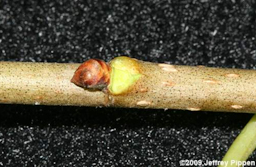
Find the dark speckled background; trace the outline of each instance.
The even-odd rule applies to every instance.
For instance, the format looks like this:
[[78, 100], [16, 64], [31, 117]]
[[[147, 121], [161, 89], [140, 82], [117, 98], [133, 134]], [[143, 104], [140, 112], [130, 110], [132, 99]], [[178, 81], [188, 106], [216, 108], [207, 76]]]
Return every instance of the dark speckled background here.
[[[190, 0], [173, 1], [147, 0], [136, 1], [112, 0], [105, 1], [95, 0], [82, 1], [77, 0], [71, 1], [65, 0], [57, 1], [45, 0], [41, 1], [31, 0], [0, 0], [0, 61], [60, 62], [80, 62], [93, 57], [109, 60], [118, 55], [125, 55], [148, 61], [159, 62], [168, 62], [173, 64], [196, 65], [202, 65], [218, 67], [241, 68], [254, 69], [256, 62], [256, 2], [252, 0], [243, 1], [235, 0], [226, 1]], [[246, 114], [202, 112], [193, 112], [173, 110], [148, 110], [80, 107], [70, 107], [15, 105], [6, 105], [0, 104], [0, 166], [35, 166], [39, 167], [50, 166], [176, 166], [181, 159], [220, 160], [234, 139], [252, 115]], [[256, 156], [255, 152], [249, 160], [254, 160]]]

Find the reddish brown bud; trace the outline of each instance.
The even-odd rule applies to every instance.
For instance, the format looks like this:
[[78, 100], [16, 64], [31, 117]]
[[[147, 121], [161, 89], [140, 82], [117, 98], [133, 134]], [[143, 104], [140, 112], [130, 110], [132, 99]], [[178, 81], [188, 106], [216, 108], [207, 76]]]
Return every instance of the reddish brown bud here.
[[95, 59], [89, 59], [79, 66], [71, 80], [71, 82], [83, 88], [96, 89], [102, 89], [106, 88], [109, 83], [110, 79], [110, 67], [108, 64], [101, 60]]

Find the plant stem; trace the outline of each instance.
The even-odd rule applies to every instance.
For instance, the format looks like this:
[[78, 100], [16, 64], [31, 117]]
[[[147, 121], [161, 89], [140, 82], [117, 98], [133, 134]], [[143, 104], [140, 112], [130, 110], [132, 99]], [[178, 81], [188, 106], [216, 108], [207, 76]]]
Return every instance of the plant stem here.
[[250, 120], [233, 143], [224, 157], [222, 161], [223, 162], [224, 162], [228, 165], [221, 165], [218, 167], [237, 167], [242, 166], [241, 163], [244, 163], [242, 162], [247, 160], [247, 159], [255, 149], [256, 147], [256, 113]]
[[[183, 66], [153, 63], [141, 61], [135, 59], [140, 77], [134, 80], [135, 83], [125, 92], [118, 94], [114, 94], [107, 92], [92, 90], [87, 90], [77, 86], [70, 81], [79, 64], [36, 63], [10, 62], [0, 62], [0, 102], [3, 103], [57, 105], [99, 106], [105, 106], [141, 108], [184, 109], [182, 110], [200, 111], [198, 110], [209, 111], [244, 112], [256, 113], [256, 70], [250, 70], [228, 69], [215, 68], [211, 68], [199, 66]], [[115, 69], [117, 72], [123, 69]], [[129, 68], [133, 69], [132, 64]], [[117, 87], [121, 85], [120, 82]]]
[[71, 83], [70, 80], [74, 72], [79, 65], [80, 64], [68, 64], [46, 63], [35, 63], [13, 62], [0, 62], [0, 102], [3, 103], [30, 104], [41, 105], [77, 105], [94, 106], [98, 106], [106, 104], [107, 95], [102, 92], [98, 91], [88, 91], [80, 88]]

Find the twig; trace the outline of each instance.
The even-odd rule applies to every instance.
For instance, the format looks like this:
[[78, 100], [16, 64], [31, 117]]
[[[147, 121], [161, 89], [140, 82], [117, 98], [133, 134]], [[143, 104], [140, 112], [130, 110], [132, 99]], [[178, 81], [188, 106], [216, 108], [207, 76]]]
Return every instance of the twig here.
[[[110, 62], [111, 70], [110, 84], [105, 91], [91, 90], [81, 88], [70, 82], [73, 75], [79, 64], [36, 63], [8, 62], [0, 62], [0, 103], [7, 103], [32, 104], [53, 105], [67, 105], [90, 106], [109, 106], [122, 107], [145, 108], [182, 109], [194, 111], [198, 111], [202, 110], [207, 111], [244, 112], [256, 113], [256, 70], [250, 70], [211, 68], [199, 66], [183, 66], [145, 62], [129, 58], [119, 57], [114, 60], [122, 60], [120, 65], [113, 67]], [[131, 81], [129, 77], [134, 77]], [[130, 82], [127, 87], [128, 80]]]
[[74, 105], [95, 106], [104, 105], [107, 95], [100, 91], [92, 91], [84, 90], [76, 86], [70, 82], [70, 80], [79, 64], [68, 64], [46, 63], [35, 63], [13, 62], [0, 62], [0, 103], [32, 104], [39, 105], [39, 104], [46, 105]]

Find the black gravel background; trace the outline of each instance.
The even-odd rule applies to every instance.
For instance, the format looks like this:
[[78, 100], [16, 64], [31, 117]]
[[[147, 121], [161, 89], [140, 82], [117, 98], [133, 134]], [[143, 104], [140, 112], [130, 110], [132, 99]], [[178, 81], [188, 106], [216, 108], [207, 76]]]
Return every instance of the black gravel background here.
[[[106, 1], [94, 0], [81, 1], [75, 0], [70, 1], [66, 0], [55, 1], [49, 0], [0, 0], [0, 61], [61, 62], [80, 62], [93, 57], [109, 60], [118, 55], [125, 55], [148, 61], [190, 65], [202, 65], [218, 67], [241, 68], [254, 69], [256, 61], [256, 2], [252, 0], [244, 1], [232, 0], [228, 1], [188, 0], [170, 0], [166, 1], [156, 0], [127, 1], [123, 0], [110, 0]], [[185, 159], [220, 160], [232, 142], [252, 115], [248, 114], [193, 112], [173, 110], [145, 110], [106, 108], [9, 105], [0, 104], [0, 166], [26, 166], [30, 167], [59, 166], [179, 166], [179, 160]], [[256, 160], [255, 152], [249, 160]]]

